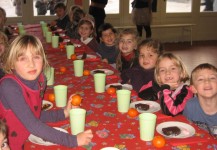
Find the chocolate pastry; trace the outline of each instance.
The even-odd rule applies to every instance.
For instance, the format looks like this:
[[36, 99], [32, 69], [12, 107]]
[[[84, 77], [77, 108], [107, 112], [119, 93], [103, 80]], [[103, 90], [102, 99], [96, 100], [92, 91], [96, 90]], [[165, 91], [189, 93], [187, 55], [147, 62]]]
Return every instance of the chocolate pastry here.
[[116, 89], [117, 90], [121, 90], [122, 89], [122, 85], [110, 85], [110, 87], [112, 87]]
[[51, 104], [43, 104], [42, 106], [42, 110], [45, 110], [51, 106]]
[[106, 73], [102, 70], [95, 70], [94, 73]]
[[139, 104], [135, 104], [135, 108], [139, 110], [145, 111], [149, 109], [150, 108], [148, 104], [137, 103]]
[[172, 126], [170, 127], [162, 128], [162, 131], [165, 135], [170, 136], [176, 136], [180, 134], [181, 132], [180, 128], [179, 128], [176, 126]]

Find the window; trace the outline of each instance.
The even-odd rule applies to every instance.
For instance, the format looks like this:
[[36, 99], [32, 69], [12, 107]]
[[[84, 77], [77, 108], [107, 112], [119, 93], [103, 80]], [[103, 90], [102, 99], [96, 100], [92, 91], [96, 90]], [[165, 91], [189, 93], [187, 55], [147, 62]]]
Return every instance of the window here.
[[106, 14], [119, 14], [119, 0], [108, 0], [108, 4], [106, 5], [105, 10]]
[[217, 12], [217, 0], [201, 0], [201, 1], [200, 5], [201, 3], [200, 8], [200, 12], [210, 12], [214, 11]]
[[166, 13], [190, 13], [192, 10], [192, 0], [166, 0]]

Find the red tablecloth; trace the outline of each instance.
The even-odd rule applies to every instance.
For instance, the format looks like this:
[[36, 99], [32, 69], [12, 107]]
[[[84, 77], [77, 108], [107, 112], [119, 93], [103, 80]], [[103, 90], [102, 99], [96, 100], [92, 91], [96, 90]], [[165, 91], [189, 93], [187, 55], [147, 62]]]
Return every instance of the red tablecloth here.
[[[139, 123], [138, 118], [129, 118], [126, 113], [122, 114], [117, 111], [117, 100], [115, 95], [110, 95], [106, 93], [98, 94], [94, 92], [94, 87], [93, 76], [74, 77], [73, 68], [73, 61], [66, 58], [66, 54], [65, 49], [52, 49], [51, 44], [47, 44], [42, 36], [40, 26], [36, 25], [28, 25], [26, 29], [28, 33], [31, 33], [39, 37], [43, 43], [50, 65], [55, 68], [55, 84], [53, 85], [63, 84], [68, 86], [68, 95], [75, 93], [79, 93], [83, 97], [82, 108], [87, 109], [86, 123], [85, 130], [90, 129], [93, 131], [94, 137], [91, 143], [87, 146], [74, 148], [75, 149], [89, 149], [98, 150], [104, 147], [116, 147], [122, 150], [134, 150], [155, 149], [152, 144], [152, 142], [147, 142], [140, 140], [139, 133]], [[191, 124], [196, 129], [196, 134], [192, 137], [181, 139], [171, 139], [167, 138], [165, 147], [161, 149], [172, 149], [176, 150], [181, 149], [217, 149], [217, 141], [206, 132]], [[86, 60], [84, 66], [85, 69], [91, 70], [99, 68], [114, 70], [114, 74], [106, 77], [106, 84], [119, 82], [119, 72], [107, 64], [96, 59], [90, 61]], [[40, 150], [50, 150], [71, 149], [59, 145], [53, 146], [43, 146], [32, 143], [30, 141], [26, 141], [25, 146], [25, 150], [35, 149]], [[157, 111], [157, 124], [166, 121], [179, 121], [189, 123], [183, 116], [172, 117], [166, 116]], [[60, 122], [49, 124], [51, 126], [55, 126], [64, 128], [70, 132], [69, 118], [67, 120]], [[93, 51], [84, 45], [80, 46], [82, 47], [76, 49], [77, 54], [82, 54], [84, 50], [89, 54], [97, 55]], [[53, 86], [48, 86], [44, 99], [47, 99], [47, 95], [53, 92]], [[132, 95], [131, 98], [133, 101], [140, 100], [137, 96], [136, 92], [132, 91]], [[65, 73], [61, 73], [58, 69], [62, 66], [66, 67], [67, 71]], [[72, 40], [75, 44], [80, 42]], [[154, 135], [159, 135], [156, 131]], [[54, 109], [57, 109], [54, 104]]]

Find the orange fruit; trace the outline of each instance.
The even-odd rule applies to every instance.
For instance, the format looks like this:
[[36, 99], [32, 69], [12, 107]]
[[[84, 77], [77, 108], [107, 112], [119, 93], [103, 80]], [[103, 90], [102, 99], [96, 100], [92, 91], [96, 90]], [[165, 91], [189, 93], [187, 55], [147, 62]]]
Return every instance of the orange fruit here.
[[72, 60], [76, 60], [77, 58], [76, 54], [72, 54], [71, 57]]
[[64, 44], [60, 44], [59, 47], [60, 49], [64, 49], [65, 47], [65, 45]]
[[66, 67], [62, 67], [64, 66], [60, 67], [60, 72], [65, 73], [66, 71]]
[[83, 73], [84, 76], [86, 76], [90, 75], [90, 71], [88, 70], [84, 70]]
[[133, 118], [139, 115], [139, 111], [138, 113], [137, 109], [133, 108], [130, 108], [127, 113], [128, 115], [129, 116]]
[[55, 102], [55, 97], [54, 93], [50, 93], [48, 96], [48, 100], [53, 102], [54, 100]]
[[162, 136], [155, 136], [152, 141], [153, 146], [157, 148], [161, 148], [165, 146], [166, 142], [165, 138]]
[[79, 106], [81, 104], [82, 98], [80, 95], [76, 94], [72, 96], [71, 99], [71, 104], [74, 106]]
[[116, 88], [112, 87], [108, 87], [110, 88], [107, 88], [106, 92], [109, 94], [115, 94], [116, 92]]

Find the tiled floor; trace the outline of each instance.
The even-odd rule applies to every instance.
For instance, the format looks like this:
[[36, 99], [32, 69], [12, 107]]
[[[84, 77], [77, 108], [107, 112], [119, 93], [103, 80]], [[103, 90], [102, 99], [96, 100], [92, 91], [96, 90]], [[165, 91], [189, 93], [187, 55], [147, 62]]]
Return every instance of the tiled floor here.
[[199, 41], [197, 42], [193, 42], [193, 47], [192, 45], [191, 47], [189, 42], [179, 43], [166, 43], [164, 46], [166, 51], [172, 52], [173, 53], [179, 56], [183, 61], [187, 68], [189, 75], [193, 69], [194, 68], [198, 65], [202, 63], [208, 63], [212, 64], [217, 67], [217, 41]]

